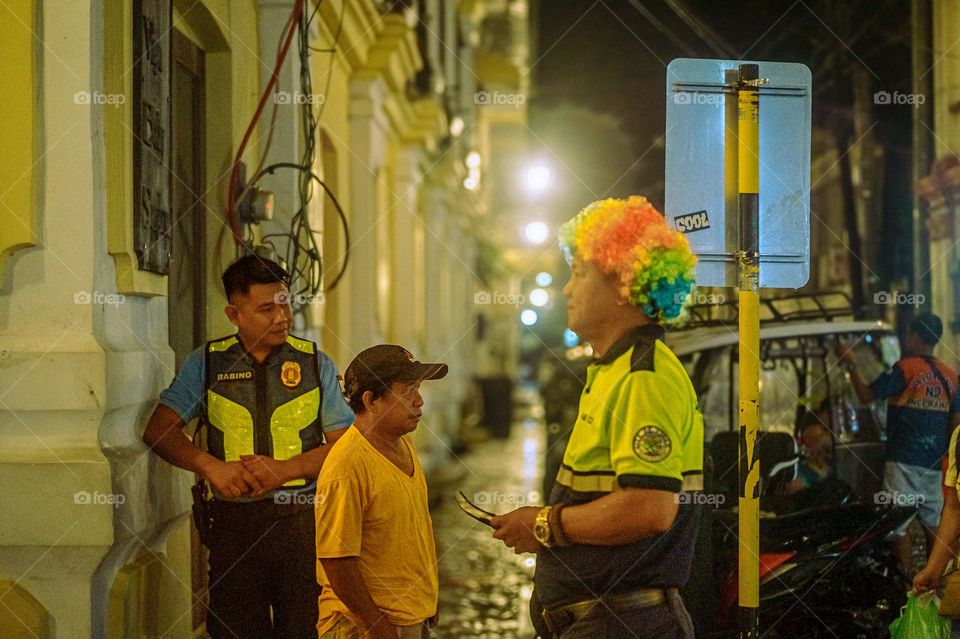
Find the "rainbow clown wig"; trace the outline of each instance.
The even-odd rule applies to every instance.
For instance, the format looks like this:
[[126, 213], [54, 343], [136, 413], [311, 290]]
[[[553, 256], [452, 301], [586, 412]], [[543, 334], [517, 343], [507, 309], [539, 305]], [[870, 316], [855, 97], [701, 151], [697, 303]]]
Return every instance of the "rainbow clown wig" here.
[[631, 304], [640, 307], [653, 320], [663, 323], [672, 323], [680, 320], [694, 284], [694, 269], [696, 261], [685, 235], [668, 227], [663, 215], [642, 196], [632, 196], [627, 199], [608, 199], [597, 201], [587, 206], [561, 227], [559, 233], [560, 245], [569, 264], [575, 257], [595, 263], [604, 274], [618, 276], [624, 294]]

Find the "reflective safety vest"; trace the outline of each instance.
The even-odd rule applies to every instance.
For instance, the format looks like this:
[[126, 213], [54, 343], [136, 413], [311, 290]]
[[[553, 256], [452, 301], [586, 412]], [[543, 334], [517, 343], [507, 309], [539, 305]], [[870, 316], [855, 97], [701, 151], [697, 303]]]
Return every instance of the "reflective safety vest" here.
[[[286, 342], [273, 351], [263, 363], [257, 363], [247, 354], [236, 335], [208, 342], [205, 357], [205, 386], [203, 419], [208, 428], [207, 447], [211, 454], [224, 461], [236, 461], [243, 455], [259, 454], [285, 460], [320, 446], [324, 441], [321, 419], [322, 394], [316, 343], [288, 335]], [[285, 483], [285, 487], [305, 486], [306, 479], [298, 479]]]

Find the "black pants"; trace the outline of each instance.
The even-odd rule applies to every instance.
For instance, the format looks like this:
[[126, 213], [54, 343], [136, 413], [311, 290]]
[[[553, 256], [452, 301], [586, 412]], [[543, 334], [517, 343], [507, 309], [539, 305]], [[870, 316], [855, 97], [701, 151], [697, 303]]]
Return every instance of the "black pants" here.
[[314, 512], [312, 508], [291, 510], [288, 505], [277, 505], [271, 501], [242, 504], [215, 502], [213, 531], [210, 537], [209, 580], [210, 605], [207, 614], [207, 629], [212, 639], [316, 639], [317, 633], [319, 587], [316, 575]]

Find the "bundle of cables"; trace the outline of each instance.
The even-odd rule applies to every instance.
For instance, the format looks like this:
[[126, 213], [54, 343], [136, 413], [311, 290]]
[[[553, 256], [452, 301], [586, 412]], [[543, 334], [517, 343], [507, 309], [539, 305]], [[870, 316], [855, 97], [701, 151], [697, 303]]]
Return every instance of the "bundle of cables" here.
[[[236, 154], [231, 170], [228, 195], [228, 220], [238, 255], [253, 253], [255, 238], [251, 224], [242, 224], [237, 211], [238, 205], [262, 177], [281, 169], [298, 170], [298, 210], [291, 216], [289, 231], [264, 235], [260, 241], [282, 257], [291, 276], [289, 286], [296, 306], [307, 300], [316, 299], [323, 287], [322, 253], [317, 241], [317, 233], [311, 225], [308, 207], [314, 195], [313, 183], [318, 183], [338, 214], [345, 238], [345, 251], [340, 269], [325, 288], [332, 291], [340, 281], [346, 269], [350, 248], [349, 230], [345, 214], [334, 193], [313, 170], [316, 153], [316, 131], [326, 100], [320, 100], [320, 111], [315, 115], [309, 51], [321, 51], [330, 54], [324, 98], [329, 90], [333, 60], [342, 27], [343, 13], [341, 9], [333, 45], [329, 50], [313, 49], [309, 43], [310, 24], [319, 11], [319, 3], [308, 19], [304, 7], [305, 0], [297, 0], [281, 35], [274, 69]], [[275, 98], [267, 140], [261, 160], [247, 183], [240, 190], [238, 183], [243, 154], [269, 98], [277, 93], [279, 74], [295, 34], [299, 34], [298, 47], [300, 66], [300, 93], [310, 99], [296, 99], [301, 115], [301, 129], [304, 136], [304, 151], [300, 162], [279, 162], [264, 166], [272, 142], [279, 101]]]

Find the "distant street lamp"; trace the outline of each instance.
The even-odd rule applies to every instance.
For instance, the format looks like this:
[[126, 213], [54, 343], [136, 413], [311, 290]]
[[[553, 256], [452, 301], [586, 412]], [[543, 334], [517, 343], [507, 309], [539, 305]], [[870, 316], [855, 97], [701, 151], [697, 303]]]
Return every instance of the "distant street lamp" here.
[[547, 291], [541, 288], [535, 288], [530, 292], [529, 299], [531, 304], [537, 307], [544, 307], [549, 301], [549, 295]]
[[520, 315], [520, 319], [521, 323], [528, 327], [533, 325], [537, 323], [539, 317], [536, 311], [529, 309], [523, 310]]
[[551, 285], [553, 281], [553, 277], [550, 273], [543, 271], [545, 272], [539, 272], [535, 277], [535, 281], [538, 286], [542, 287], [546, 287]]
[[549, 230], [546, 224], [542, 222], [537, 221], [535, 222], [528, 223], [524, 229], [524, 235], [528, 242], [537, 245], [543, 244], [547, 239], [549, 235]]
[[481, 155], [476, 151], [470, 151], [465, 158], [465, 164], [468, 170], [468, 174], [463, 181], [463, 185], [465, 189], [472, 191], [476, 190], [479, 186], [480, 182], [480, 177]]
[[533, 196], [539, 195], [548, 189], [552, 182], [552, 172], [549, 167], [542, 163], [538, 163], [527, 167], [524, 176], [524, 185], [528, 193]]

